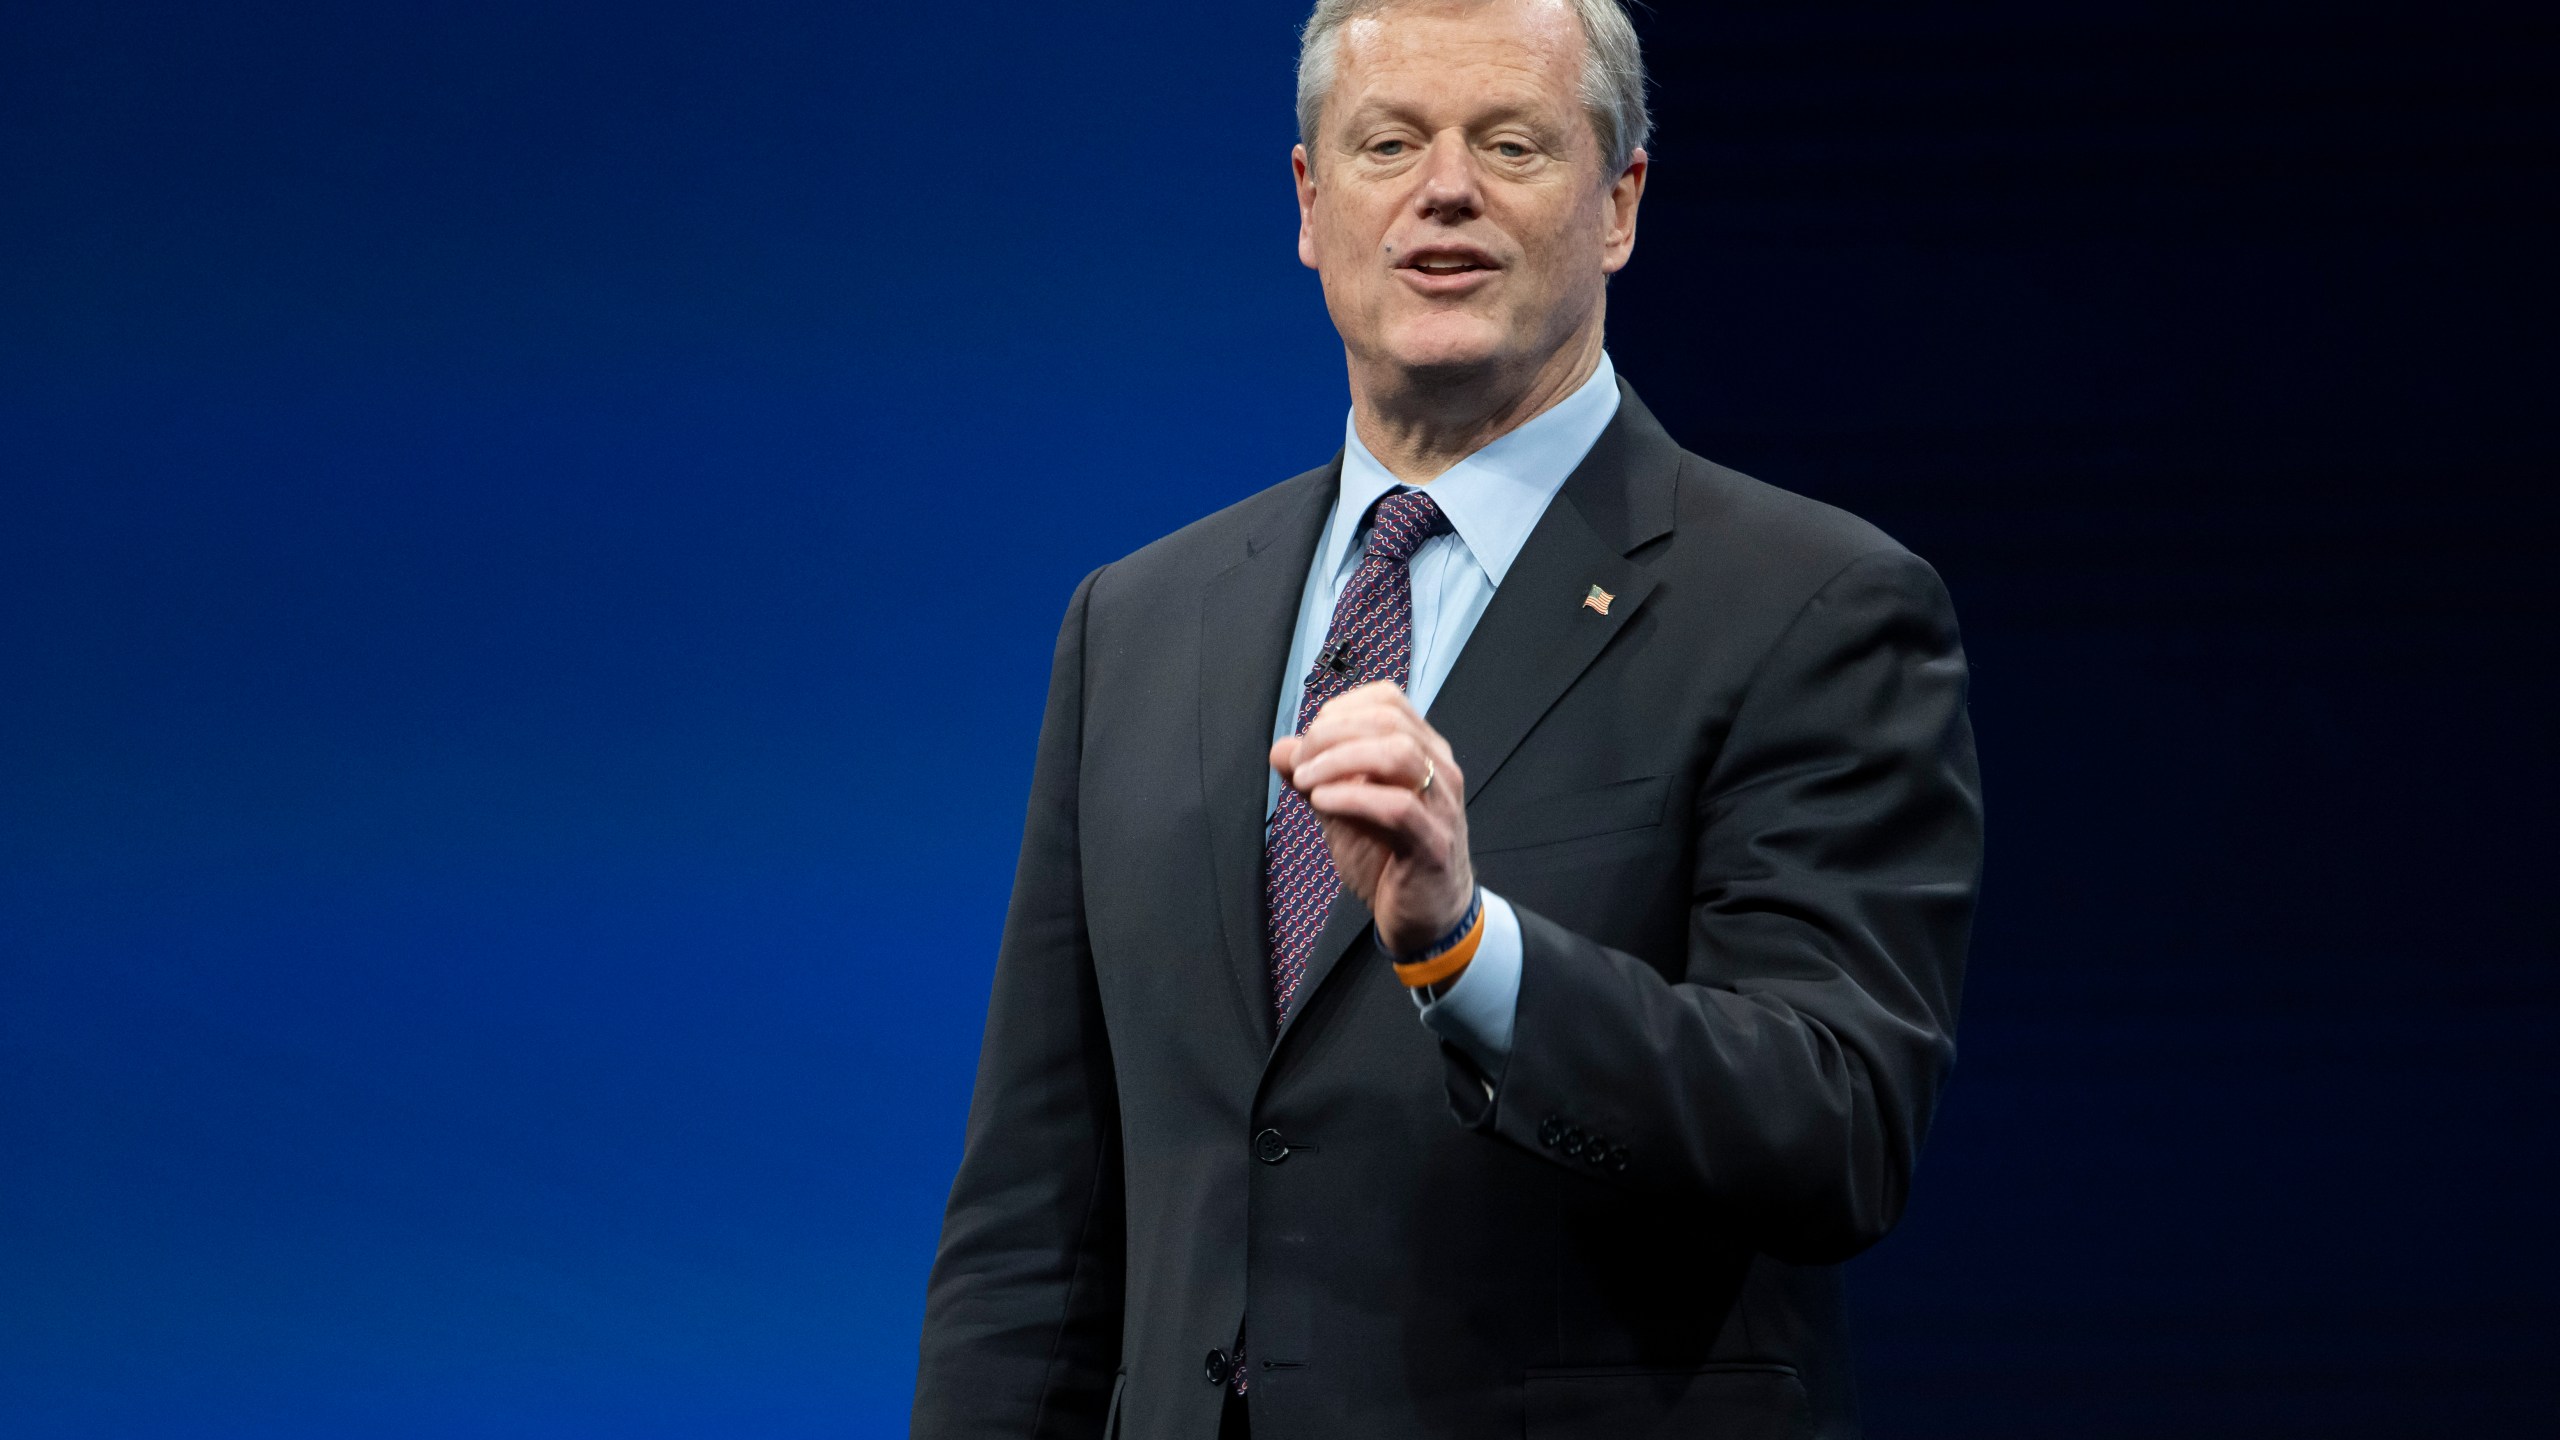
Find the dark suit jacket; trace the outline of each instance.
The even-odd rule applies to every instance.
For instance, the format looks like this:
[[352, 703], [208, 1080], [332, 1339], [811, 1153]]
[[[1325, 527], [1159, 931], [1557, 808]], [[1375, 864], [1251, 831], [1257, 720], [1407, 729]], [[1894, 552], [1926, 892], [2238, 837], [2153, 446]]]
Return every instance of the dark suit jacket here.
[[1981, 845], [1978, 788], [1958, 630], [1935, 572], [1867, 523], [1682, 452], [1632, 394], [1528, 539], [1429, 713], [1463, 767], [1476, 868], [1519, 912], [1525, 949], [1513, 1053], [1496, 1093], [1421, 1025], [1347, 888], [1322, 933], [1294, 1010], [1273, 1033], [1260, 916], [1266, 752], [1300, 590], [1335, 492], [1334, 466], [1297, 476], [1092, 574], [1074, 594], [1060, 639], [961, 1167], [930, 1283], [913, 1432], [920, 1437], [1104, 1436], [1210, 1440], [1222, 1401], [1203, 1361], [1247, 1328], [1256, 1440], [1416, 1437], [1849, 1436], [1857, 1430], [1836, 1267], [1896, 1220], [1947, 1069]]

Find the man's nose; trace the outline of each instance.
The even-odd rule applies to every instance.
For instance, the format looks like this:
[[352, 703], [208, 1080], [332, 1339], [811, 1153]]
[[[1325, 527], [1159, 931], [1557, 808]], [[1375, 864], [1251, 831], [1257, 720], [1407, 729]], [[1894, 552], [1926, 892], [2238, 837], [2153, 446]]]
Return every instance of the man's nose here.
[[1416, 199], [1420, 217], [1442, 223], [1452, 223], [1477, 217], [1481, 208], [1480, 182], [1474, 157], [1464, 136], [1445, 132], [1433, 140], [1425, 155]]

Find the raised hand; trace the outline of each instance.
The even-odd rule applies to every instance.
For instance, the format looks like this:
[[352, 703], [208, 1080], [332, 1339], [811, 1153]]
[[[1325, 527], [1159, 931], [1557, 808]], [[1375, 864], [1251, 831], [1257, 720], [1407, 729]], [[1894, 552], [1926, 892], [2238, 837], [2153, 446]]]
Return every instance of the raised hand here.
[[1415, 954], [1443, 937], [1466, 915], [1476, 888], [1467, 839], [1464, 781], [1447, 742], [1416, 712], [1401, 687], [1381, 680], [1354, 688], [1326, 703], [1302, 735], [1274, 743], [1268, 758], [1283, 780], [1303, 794], [1321, 823], [1337, 872], [1370, 909], [1383, 945], [1395, 956]]

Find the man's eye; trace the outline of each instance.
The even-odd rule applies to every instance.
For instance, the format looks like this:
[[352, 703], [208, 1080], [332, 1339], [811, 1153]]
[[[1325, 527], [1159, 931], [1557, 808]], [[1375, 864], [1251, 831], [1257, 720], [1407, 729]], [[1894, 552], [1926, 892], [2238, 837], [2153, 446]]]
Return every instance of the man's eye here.
[[1372, 148], [1375, 154], [1385, 157], [1391, 157], [1402, 153], [1406, 143], [1399, 140], [1387, 140], [1380, 142]]
[[1496, 147], [1499, 154], [1504, 158], [1514, 159], [1526, 157], [1529, 152], [1526, 146], [1515, 142], [1502, 142]]

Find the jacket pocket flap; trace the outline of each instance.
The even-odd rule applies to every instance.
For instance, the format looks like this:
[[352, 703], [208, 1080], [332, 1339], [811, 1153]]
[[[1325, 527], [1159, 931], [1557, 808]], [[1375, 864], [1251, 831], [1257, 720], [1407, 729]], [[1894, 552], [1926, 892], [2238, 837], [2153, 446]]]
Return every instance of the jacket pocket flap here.
[[1663, 1370], [1622, 1367], [1579, 1370], [1532, 1370], [1524, 1386], [1526, 1433], [1531, 1440], [1586, 1436], [1620, 1440], [1701, 1436], [1731, 1437], [1735, 1440], [1805, 1440], [1813, 1434], [1809, 1400], [1794, 1369], [1781, 1364], [1726, 1364]]
[[1553, 795], [1498, 803], [1481, 813], [1469, 811], [1469, 832], [1473, 849], [1481, 854], [1650, 827], [1660, 822], [1670, 777], [1657, 775], [1614, 782], [1603, 786]]

